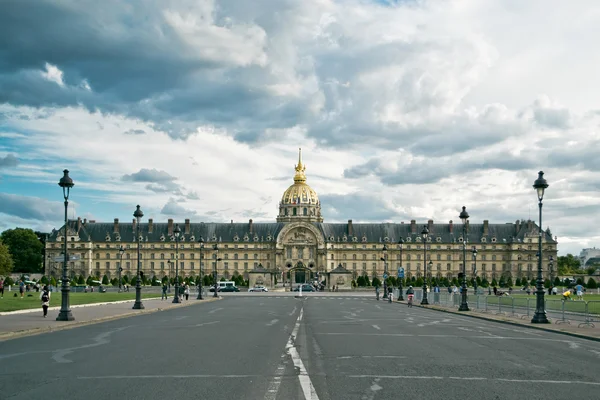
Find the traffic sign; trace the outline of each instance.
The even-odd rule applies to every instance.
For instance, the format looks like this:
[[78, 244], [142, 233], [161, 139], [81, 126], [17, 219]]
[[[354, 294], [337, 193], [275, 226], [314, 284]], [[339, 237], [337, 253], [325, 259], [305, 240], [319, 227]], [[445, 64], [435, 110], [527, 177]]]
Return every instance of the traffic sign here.
[[386, 273], [383, 274], [383, 279], [387, 279], [388, 278], [388, 274]]
[[406, 277], [404, 275], [405, 272], [403, 267], [399, 267], [401, 268], [398, 268], [398, 278], [402, 278]]

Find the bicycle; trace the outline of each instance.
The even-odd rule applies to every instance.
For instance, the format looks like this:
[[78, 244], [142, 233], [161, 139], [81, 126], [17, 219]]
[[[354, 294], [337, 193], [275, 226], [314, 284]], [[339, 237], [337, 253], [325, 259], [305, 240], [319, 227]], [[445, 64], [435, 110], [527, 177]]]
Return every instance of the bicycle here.
[[413, 300], [414, 294], [408, 294], [407, 297], [408, 297], [408, 301], [407, 303], [408, 307], [412, 307], [413, 305]]

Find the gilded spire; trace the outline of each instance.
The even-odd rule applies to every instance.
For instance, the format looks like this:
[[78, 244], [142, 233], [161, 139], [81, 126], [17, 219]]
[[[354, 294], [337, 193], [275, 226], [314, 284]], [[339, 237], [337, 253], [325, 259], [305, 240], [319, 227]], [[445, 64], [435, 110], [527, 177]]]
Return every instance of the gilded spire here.
[[299, 148], [299, 152], [298, 163], [295, 167], [295, 171], [296, 171], [294, 178], [294, 182], [297, 183], [302, 183], [306, 181], [305, 171], [306, 167], [302, 164], [301, 152], [301, 148]]

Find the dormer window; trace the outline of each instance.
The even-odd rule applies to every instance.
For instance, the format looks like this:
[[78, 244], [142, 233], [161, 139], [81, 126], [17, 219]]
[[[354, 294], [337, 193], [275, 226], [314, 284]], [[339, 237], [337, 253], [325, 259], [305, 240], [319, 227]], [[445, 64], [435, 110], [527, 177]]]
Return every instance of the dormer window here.
[[161, 234], [160, 239], [161, 242], [164, 242], [166, 239], [164, 234]]
[[239, 240], [239, 236], [236, 234], [233, 239], [235, 241], [233, 242], [238, 242]]
[[367, 241], [367, 237], [363, 235], [362, 240], [363, 243], [366, 243]]
[[482, 240], [481, 241], [482, 243], [486, 243], [486, 238], [484, 237], [480, 239]]
[[352, 240], [353, 242], [357, 242], [358, 240], [359, 239], [355, 236], [353, 236]]
[[437, 237], [436, 240], [436, 242], [441, 243], [442, 239], [441, 237]]
[[492, 243], [495, 243], [497, 241], [496, 237], [494, 237], [491, 239]]
[[407, 237], [406, 240], [406, 242], [411, 242], [412, 240], [412, 238], [411, 237]]

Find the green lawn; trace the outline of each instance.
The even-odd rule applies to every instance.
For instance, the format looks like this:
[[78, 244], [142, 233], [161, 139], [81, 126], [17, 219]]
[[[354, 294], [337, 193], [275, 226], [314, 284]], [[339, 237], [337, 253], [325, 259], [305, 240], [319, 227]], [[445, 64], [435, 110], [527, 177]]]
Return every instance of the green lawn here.
[[[515, 294], [516, 295], [499, 297], [491, 295], [486, 298], [487, 304], [496, 307], [500, 301], [502, 306], [507, 308], [514, 304], [515, 307], [523, 308], [527, 306], [527, 299], [529, 299], [529, 307], [535, 309], [535, 295]], [[579, 313], [585, 313], [585, 306], [586, 302], [592, 301], [589, 306], [589, 312], [592, 314], [600, 314], [600, 295], [596, 294], [587, 294], [583, 296], [585, 301], [571, 300], [565, 302], [565, 310], [567, 311]], [[545, 294], [546, 306], [546, 310], [562, 311], [562, 296], [558, 294], [556, 295], [549, 295]]]
[[[9, 292], [5, 291], [4, 298], [0, 299], [0, 312], [20, 310], [24, 309], [41, 308], [41, 302], [39, 298], [40, 292], [26, 292], [23, 298], [17, 293], [18, 297], [14, 297], [14, 291]], [[116, 292], [101, 293], [97, 292], [91, 293], [70, 293], [70, 305], [76, 305], [104, 302], [110, 302], [124, 300], [135, 300], [135, 289], [131, 290], [133, 291], [120, 293]], [[61, 291], [51, 293], [50, 307], [61, 306]], [[154, 293], [145, 293], [142, 289], [142, 298], [153, 298], [160, 297], [160, 294]], [[26, 297], [29, 293], [33, 297]]]

